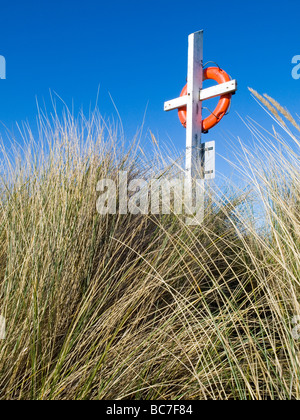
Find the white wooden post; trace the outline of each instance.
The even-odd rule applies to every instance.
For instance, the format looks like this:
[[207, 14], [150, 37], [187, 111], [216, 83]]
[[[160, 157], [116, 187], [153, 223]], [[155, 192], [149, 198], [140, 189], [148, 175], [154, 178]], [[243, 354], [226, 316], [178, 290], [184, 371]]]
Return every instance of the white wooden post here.
[[[187, 89], [187, 109], [186, 132], [186, 173], [185, 196], [185, 205], [189, 204], [191, 210], [195, 212], [198, 220], [195, 220], [195, 216], [186, 218], [186, 223], [191, 225], [202, 223], [204, 215], [204, 184], [200, 156], [200, 152], [202, 129], [202, 106], [199, 100], [203, 82], [203, 30], [189, 35], [188, 41], [188, 66]], [[198, 173], [201, 167], [201, 174]]]
[[188, 56], [188, 64], [187, 97], [187, 110], [186, 133], [186, 177], [189, 179], [194, 179], [196, 175], [196, 171], [200, 166], [200, 149], [202, 129], [202, 107], [199, 100], [203, 82], [203, 31], [200, 31], [190, 35], [189, 34]]

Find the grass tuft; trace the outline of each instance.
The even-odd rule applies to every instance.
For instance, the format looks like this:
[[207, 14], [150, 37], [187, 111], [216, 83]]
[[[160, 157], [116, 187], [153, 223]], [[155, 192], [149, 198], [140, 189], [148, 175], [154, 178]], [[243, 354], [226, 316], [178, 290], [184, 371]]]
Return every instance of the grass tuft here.
[[[250, 128], [257, 139], [255, 151], [241, 143], [234, 164], [246, 186], [242, 191], [237, 188], [220, 189], [212, 186], [206, 199], [205, 220], [202, 226], [187, 226], [181, 216], [173, 214], [163, 216], [143, 215], [99, 215], [96, 210], [97, 182], [103, 178], [117, 179], [118, 170], [127, 171], [130, 179], [173, 175], [179, 164], [168, 165], [153, 134], [153, 153], [143, 153], [137, 138], [129, 149], [125, 148], [121, 129], [104, 122], [96, 111], [87, 119], [82, 115], [76, 118], [67, 111], [61, 119], [55, 114], [51, 120], [40, 113], [37, 139], [28, 127], [22, 132], [24, 143], [22, 149], [12, 143], [10, 149], [2, 143], [0, 203], [0, 311], [7, 321], [7, 337], [0, 342], [0, 399], [68, 400], [117, 399], [246, 399], [300, 399], [300, 350], [293, 322], [300, 313], [299, 297], [300, 293], [300, 182], [297, 138], [293, 135], [263, 134], [253, 124]], [[279, 112], [297, 128], [289, 114], [268, 96], [264, 97], [251, 90], [282, 126], [286, 126]]]

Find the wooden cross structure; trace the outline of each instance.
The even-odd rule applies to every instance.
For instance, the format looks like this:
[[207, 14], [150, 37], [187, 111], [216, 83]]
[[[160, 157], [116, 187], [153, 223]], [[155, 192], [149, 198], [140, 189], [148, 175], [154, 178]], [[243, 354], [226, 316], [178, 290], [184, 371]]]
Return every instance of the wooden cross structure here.
[[201, 143], [202, 127], [202, 101], [219, 96], [224, 94], [233, 93], [237, 90], [237, 81], [234, 80], [204, 89], [202, 89], [203, 81], [203, 30], [189, 35], [188, 52], [188, 66], [187, 89], [187, 95], [165, 102], [164, 107], [164, 111], [169, 111], [186, 106], [187, 110], [186, 131], [186, 176], [187, 180], [195, 179], [198, 174], [197, 169], [201, 168], [201, 179], [213, 179], [215, 176], [215, 141], [205, 143]]

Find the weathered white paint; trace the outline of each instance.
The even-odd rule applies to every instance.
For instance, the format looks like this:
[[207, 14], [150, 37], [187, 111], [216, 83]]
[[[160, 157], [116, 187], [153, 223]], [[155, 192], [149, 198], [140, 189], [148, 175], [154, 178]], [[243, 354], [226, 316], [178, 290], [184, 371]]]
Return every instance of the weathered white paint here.
[[201, 142], [202, 126], [202, 107], [199, 101], [199, 95], [202, 88], [203, 78], [203, 30], [189, 35], [188, 46], [188, 67], [187, 90], [187, 111], [186, 134], [186, 174], [187, 178], [195, 178], [198, 164], [200, 163], [199, 158], [199, 150]]

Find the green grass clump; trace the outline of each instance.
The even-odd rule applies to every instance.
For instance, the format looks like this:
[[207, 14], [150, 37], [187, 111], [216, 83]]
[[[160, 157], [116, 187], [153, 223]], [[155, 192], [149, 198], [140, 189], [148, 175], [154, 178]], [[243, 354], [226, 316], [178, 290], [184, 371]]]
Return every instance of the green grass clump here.
[[230, 188], [226, 193], [212, 187], [206, 201], [205, 220], [201, 226], [188, 226], [181, 215], [99, 215], [96, 210], [97, 182], [103, 178], [116, 179], [119, 170], [126, 170], [131, 178], [151, 177], [159, 167], [163, 175], [174, 172], [174, 166], [166, 169], [154, 138], [156, 151], [151, 158], [145, 157], [137, 142], [126, 151], [117, 128], [105, 125], [96, 111], [88, 120], [68, 114], [50, 121], [40, 115], [38, 141], [27, 129], [22, 150], [12, 145], [10, 150], [2, 145], [0, 204], [0, 312], [7, 321], [7, 337], [0, 342], [0, 399], [298, 399], [300, 395], [300, 343], [294, 336], [292, 318], [300, 314], [300, 219], [299, 139], [279, 120], [287, 138], [276, 132], [266, 133], [249, 121], [249, 127], [256, 139], [256, 150], [247, 149], [241, 142], [235, 164], [249, 186], [246, 192]]

